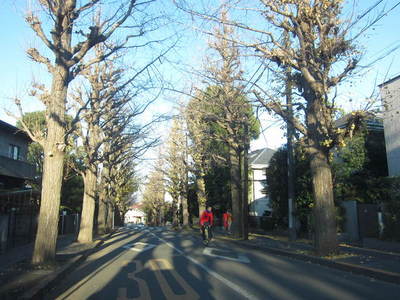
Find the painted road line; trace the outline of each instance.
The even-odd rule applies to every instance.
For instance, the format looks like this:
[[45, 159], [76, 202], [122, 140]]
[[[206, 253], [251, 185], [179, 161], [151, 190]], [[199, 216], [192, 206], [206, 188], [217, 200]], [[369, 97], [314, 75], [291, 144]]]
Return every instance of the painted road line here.
[[134, 242], [136, 243], [132, 243], [124, 245], [123, 248], [133, 251], [137, 252], [141, 252], [149, 250], [157, 246], [153, 244], [151, 244], [140, 242]]
[[[182, 255], [186, 258], [201, 268], [209, 274], [242, 296], [247, 299], [255, 300], [258, 299], [258, 298], [249, 292], [244, 289], [244, 288], [239, 286], [206, 266], [190, 256], [186, 255]], [[161, 238], [155, 234], [151, 232], [149, 233], [151, 234], [170, 247], [178, 252], [182, 254], [184, 254], [184, 252], [165, 240]]]
[[[157, 279], [160, 285], [166, 299], [182, 300], [189, 299], [193, 300], [200, 299], [199, 295], [195, 292], [189, 284], [176, 272], [171, 264], [168, 260], [164, 259], [153, 259], [149, 261], [150, 269], [154, 271]], [[183, 294], [176, 294], [171, 288], [165, 276], [161, 271], [167, 271], [171, 274], [184, 290], [186, 292]]]
[[[235, 254], [237, 253], [230, 251], [232, 250], [220, 249], [219, 249], [207, 247], [203, 250], [203, 254], [206, 255], [223, 259], [228, 260], [244, 263], [250, 263], [250, 261], [245, 255], [241, 254]], [[233, 254], [237, 256], [235, 257], [227, 256], [219, 254], [216, 254], [215, 251], [219, 252]]]
[[146, 281], [136, 276], [135, 275], [143, 270], [143, 266], [141, 262], [139, 261], [125, 261], [125, 266], [135, 265], [135, 271], [133, 272], [128, 273], [128, 278], [137, 282], [139, 291], [139, 297], [133, 298], [128, 298], [127, 295], [127, 288], [119, 288], [118, 291], [118, 295], [117, 300], [122, 300], [139, 299], [150, 300], [151, 298], [149, 288]]

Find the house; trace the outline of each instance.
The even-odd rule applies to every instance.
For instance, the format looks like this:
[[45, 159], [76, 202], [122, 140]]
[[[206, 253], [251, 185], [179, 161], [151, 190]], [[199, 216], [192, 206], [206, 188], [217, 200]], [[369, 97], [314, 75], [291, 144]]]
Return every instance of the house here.
[[266, 171], [269, 165], [270, 160], [276, 151], [267, 147], [262, 149], [256, 150], [249, 153], [249, 171], [250, 169], [249, 184], [250, 191], [249, 200], [249, 216], [260, 217], [264, 215], [271, 215], [271, 210], [270, 203], [268, 193], [266, 175]]
[[34, 180], [35, 172], [35, 167], [27, 161], [28, 146], [31, 140], [24, 132], [13, 126], [5, 122], [0, 120], [0, 252], [17, 245], [31, 242], [34, 238], [37, 226], [37, 216], [39, 205], [40, 193], [31, 189], [26, 189], [26, 180]]
[[384, 108], [383, 124], [384, 124], [386, 151], [389, 176], [400, 176], [400, 75], [399, 75], [379, 85], [382, 101]]
[[5, 122], [0, 120], [0, 190], [14, 190], [23, 188], [26, 180], [30, 180], [34, 179], [35, 173], [35, 169], [33, 165], [28, 163], [27, 160], [28, 146], [31, 140], [27, 134], [19, 129]]
[[[383, 132], [384, 128], [382, 118], [371, 113], [365, 117], [366, 129], [370, 132]], [[349, 119], [353, 116], [349, 113], [340, 118], [335, 121], [335, 126], [338, 128], [344, 128], [348, 126]]]
[[141, 223], [145, 223], [146, 220], [144, 211], [142, 209], [142, 205], [140, 204], [135, 204], [131, 206], [125, 214], [124, 219], [124, 223], [127, 224], [131, 223], [136, 224]]

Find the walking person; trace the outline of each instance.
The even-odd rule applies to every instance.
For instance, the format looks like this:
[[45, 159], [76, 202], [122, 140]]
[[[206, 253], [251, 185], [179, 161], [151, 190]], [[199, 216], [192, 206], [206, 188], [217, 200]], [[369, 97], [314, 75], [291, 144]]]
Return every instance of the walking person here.
[[232, 222], [232, 215], [230, 211], [231, 210], [227, 210], [223, 215], [223, 220], [224, 228], [226, 232], [230, 233], [230, 230]]

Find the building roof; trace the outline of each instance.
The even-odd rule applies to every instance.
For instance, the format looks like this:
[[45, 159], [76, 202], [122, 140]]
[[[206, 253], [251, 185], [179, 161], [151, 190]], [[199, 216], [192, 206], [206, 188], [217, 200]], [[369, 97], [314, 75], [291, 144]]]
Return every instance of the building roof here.
[[268, 165], [270, 160], [275, 152], [277, 151], [269, 148], [263, 148], [250, 152], [249, 155], [249, 164], [252, 165], [257, 165], [255, 164], [264, 165]]
[[29, 136], [22, 130], [12, 125], [1, 120], [0, 121], [0, 129], [1, 129], [8, 132], [12, 134], [14, 134], [27, 139], [30, 141], [31, 140]]
[[400, 79], [400, 74], [394, 77], [379, 85], [377, 86], [380, 88], [397, 80]]
[[136, 210], [143, 210], [144, 205], [143, 204], [142, 202], [137, 202], [133, 204], [129, 207], [129, 209]]
[[[367, 129], [371, 131], [382, 131], [384, 130], [383, 125], [383, 119], [373, 114], [366, 113], [368, 114], [365, 118]], [[346, 127], [352, 115], [349, 113], [340, 118], [335, 121], [335, 126], [338, 128], [342, 128]]]

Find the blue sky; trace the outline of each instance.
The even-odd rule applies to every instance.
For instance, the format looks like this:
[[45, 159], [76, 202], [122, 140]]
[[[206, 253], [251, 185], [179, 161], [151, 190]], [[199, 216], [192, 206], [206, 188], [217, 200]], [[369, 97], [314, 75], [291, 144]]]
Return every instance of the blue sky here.
[[[0, 59], [0, 119], [12, 124], [16, 121], [11, 117], [7, 116], [4, 109], [15, 110], [12, 99], [17, 96], [25, 99], [23, 108], [27, 111], [33, 111], [41, 108], [41, 104], [34, 100], [26, 98], [26, 92], [33, 78], [43, 79], [47, 76], [43, 68], [38, 66], [30, 61], [25, 53], [27, 47], [40, 45], [31, 29], [24, 22], [23, 15], [26, 1], [20, 0], [0, 0], [0, 26], [2, 43]], [[362, 100], [369, 96], [375, 86], [388, 79], [400, 74], [400, 52], [398, 48], [394, 53], [379, 61], [360, 78], [353, 80], [352, 84], [344, 85], [339, 92], [339, 97], [342, 101], [342, 105], [348, 110], [356, 108], [362, 104]], [[400, 27], [400, 5], [382, 19], [377, 25], [360, 39], [360, 46], [366, 49], [366, 56], [362, 63], [367, 64], [384, 54], [389, 49], [400, 45], [400, 36], [397, 31]], [[175, 50], [172, 60], [177, 61], [181, 60], [189, 64], [199, 65], [202, 59], [201, 57], [206, 38], [186, 32], [186, 36], [181, 40], [180, 47]], [[266, 140], [262, 134], [260, 139], [252, 144], [253, 148], [258, 148], [266, 146], [276, 148], [284, 141], [278, 126], [272, 126], [265, 132]], [[163, 111], [167, 112], [173, 110], [174, 102], [180, 96], [169, 95], [157, 104], [149, 113]], [[174, 68], [167, 76], [181, 83], [185, 81], [190, 82], [190, 76], [180, 73], [178, 68]], [[364, 11], [377, 1], [375, 0], [361, 0], [356, 12]], [[387, 8], [394, 6], [399, 1], [395, 0], [384, 1]], [[264, 122], [263, 127], [267, 129], [272, 123]], [[168, 2], [163, 2], [163, 7], [166, 8]], [[353, 101], [349, 102], [350, 97]]]

